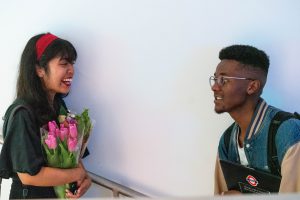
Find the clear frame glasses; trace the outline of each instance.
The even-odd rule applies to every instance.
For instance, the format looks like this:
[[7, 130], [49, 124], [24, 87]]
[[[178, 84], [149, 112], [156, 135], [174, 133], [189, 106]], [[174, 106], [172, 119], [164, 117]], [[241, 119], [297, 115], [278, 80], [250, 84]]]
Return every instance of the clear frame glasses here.
[[217, 85], [222, 87], [226, 82], [228, 82], [229, 79], [242, 80], [255, 80], [251, 78], [239, 77], [223, 76], [215, 77], [217, 76], [211, 76], [209, 79], [210, 86], [213, 87], [214, 84], [218, 84]]

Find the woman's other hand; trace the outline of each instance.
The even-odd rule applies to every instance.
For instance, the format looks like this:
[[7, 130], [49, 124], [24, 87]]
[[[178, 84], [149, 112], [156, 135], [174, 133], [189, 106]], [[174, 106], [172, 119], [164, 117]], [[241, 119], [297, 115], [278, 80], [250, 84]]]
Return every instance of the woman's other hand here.
[[74, 194], [69, 190], [66, 190], [66, 197], [69, 198], [78, 198], [85, 194], [87, 190], [88, 190], [91, 185], [92, 181], [91, 183], [91, 178], [86, 174], [85, 178], [83, 180], [77, 181], [77, 184], [78, 188]]

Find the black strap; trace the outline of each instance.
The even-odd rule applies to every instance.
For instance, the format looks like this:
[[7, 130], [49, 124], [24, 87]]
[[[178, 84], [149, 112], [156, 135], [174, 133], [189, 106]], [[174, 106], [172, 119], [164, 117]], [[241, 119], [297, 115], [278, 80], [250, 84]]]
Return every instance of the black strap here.
[[224, 139], [225, 149], [227, 150], [227, 154], [229, 150], [230, 137], [231, 137], [232, 130], [234, 126], [235, 123], [232, 123], [226, 130], [224, 133]]
[[[268, 165], [272, 174], [279, 176], [281, 176], [281, 167], [278, 160], [277, 150], [275, 140], [276, 134], [279, 127], [284, 121], [289, 119], [291, 118], [295, 118], [300, 119], [300, 117], [299, 113], [295, 112], [294, 114], [288, 112], [280, 111], [272, 118], [268, 133], [268, 138], [267, 155]], [[228, 152], [229, 151], [229, 147], [230, 139], [233, 127], [234, 127], [234, 123], [228, 127], [224, 133], [224, 142], [225, 148]]]
[[297, 113], [293, 114], [288, 112], [280, 111], [277, 113], [276, 113], [272, 120], [269, 128], [268, 137], [268, 144], [267, 149], [268, 161], [268, 165], [270, 170], [272, 174], [279, 176], [281, 176], [281, 167], [278, 160], [277, 150], [275, 140], [276, 134], [279, 127], [284, 121], [289, 119], [292, 118], [297, 118], [297, 115], [299, 118], [299, 114]]
[[9, 130], [12, 122], [12, 119], [15, 114], [17, 110], [23, 107], [23, 108], [27, 108], [25, 107], [27, 106], [20, 104], [16, 106], [15, 106], [9, 114], [10, 115], [6, 117], [8, 118], [4, 118], [3, 131], [3, 135], [4, 139], [6, 135], [6, 131]]

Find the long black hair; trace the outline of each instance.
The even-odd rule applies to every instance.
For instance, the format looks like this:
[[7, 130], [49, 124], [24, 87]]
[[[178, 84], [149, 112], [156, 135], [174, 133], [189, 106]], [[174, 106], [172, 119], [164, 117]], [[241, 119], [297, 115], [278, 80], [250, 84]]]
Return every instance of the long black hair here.
[[61, 57], [67, 60], [68, 62], [73, 63], [77, 60], [77, 54], [76, 50], [72, 44], [68, 41], [60, 38], [55, 39], [45, 50], [41, 56], [39, 60], [37, 59], [36, 44], [39, 38], [46, 34], [40, 34], [35, 36], [34, 36], [29, 40], [24, 49], [21, 58], [19, 68], [19, 72], [17, 82], [17, 98], [25, 100], [31, 107], [38, 120], [38, 124], [42, 125], [48, 121], [56, 118], [58, 113], [61, 100], [66, 94], [57, 94], [54, 99], [53, 105], [54, 109], [52, 107], [49, 103], [46, 92], [39, 77], [37, 76], [36, 69], [37, 66], [45, 69], [46, 73], [48, 72], [48, 64], [50, 60], [56, 57]]

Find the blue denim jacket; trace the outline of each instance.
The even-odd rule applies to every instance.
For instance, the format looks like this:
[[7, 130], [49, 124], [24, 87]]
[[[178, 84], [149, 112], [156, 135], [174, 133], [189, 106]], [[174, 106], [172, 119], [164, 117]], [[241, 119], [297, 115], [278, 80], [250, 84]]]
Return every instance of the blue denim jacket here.
[[[253, 116], [249, 125], [246, 132], [246, 136], [244, 142], [244, 148], [247, 160], [248, 160], [249, 166], [255, 168], [270, 172], [268, 165], [267, 156], [268, 130], [272, 119], [276, 113], [281, 110], [274, 107], [270, 106], [262, 99], [257, 106]], [[283, 122], [279, 128], [277, 132], [275, 140], [277, 151], [278, 159], [281, 166], [281, 164], [285, 154], [289, 148], [295, 144], [300, 141], [300, 120], [294, 119], [290, 119]], [[224, 133], [222, 136], [219, 143], [218, 151], [220, 159], [229, 160], [236, 163], [240, 163], [238, 151], [237, 141], [238, 135], [237, 137], [239, 126], [235, 123], [230, 139], [228, 153], [225, 147], [224, 140]]]

